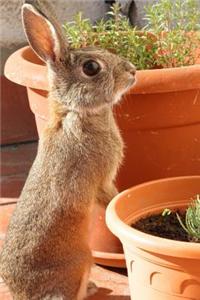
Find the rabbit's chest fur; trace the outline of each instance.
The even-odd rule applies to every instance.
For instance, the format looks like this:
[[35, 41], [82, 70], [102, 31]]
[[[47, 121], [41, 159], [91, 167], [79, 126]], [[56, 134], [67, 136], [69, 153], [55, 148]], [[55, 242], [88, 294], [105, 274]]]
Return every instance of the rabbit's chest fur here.
[[[83, 245], [87, 240], [87, 231], [90, 211], [100, 185], [116, 173], [116, 171], [122, 158], [122, 142], [112, 115], [107, 124], [98, 119], [96, 123], [87, 124], [83, 124], [74, 116], [69, 116], [63, 122], [63, 126], [52, 134], [51, 128], [47, 130], [40, 142], [37, 156], [30, 172], [19, 201], [10, 223], [6, 241], [2, 258], [2, 262], [6, 264], [12, 265], [12, 272], [14, 272], [16, 264], [16, 274], [20, 279], [20, 268], [16, 263], [17, 255], [22, 265], [27, 264], [39, 265], [52, 262], [59, 257], [63, 260], [72, 258], [69, 254], [73, 248], [73, 244], [80, 244], [79, 251], [81, 251]], [[103, 125], [99, 127], [99, 122]]]

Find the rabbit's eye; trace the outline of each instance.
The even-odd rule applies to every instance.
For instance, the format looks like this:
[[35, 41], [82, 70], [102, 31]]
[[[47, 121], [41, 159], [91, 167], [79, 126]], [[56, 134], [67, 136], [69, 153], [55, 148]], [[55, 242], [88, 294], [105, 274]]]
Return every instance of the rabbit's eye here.
[[92, 60], [90, 60], [86, 61], [83, 65], [83, 72], [88, 76], [94, 76], [100, 72], [101, 68], [100, 66], [96, 61]]

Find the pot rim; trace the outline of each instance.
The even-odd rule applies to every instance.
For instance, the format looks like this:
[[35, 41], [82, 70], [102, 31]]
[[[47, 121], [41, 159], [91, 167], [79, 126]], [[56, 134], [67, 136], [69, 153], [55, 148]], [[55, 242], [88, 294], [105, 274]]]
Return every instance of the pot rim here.
[[[148, 234], [133, 228], [120, 219], [116, 211], [116, 207], [119, 202], [121, 202], [124, 197], [126, 197], [135, 190], [142, 187], [149, 186], [149, 184], [157, 183], [161, 183], [167, 181], [185, 180], [193, 178], [200, 179], [200, 176], [196, 175], [192, 176], [184, 176], [167, 178], [155, 180], [143, 183], [126, 190], [118, 194], [109, 204], [106, 211], [106, 222], [108, 227], [113, 233], [119, 237], [123, 244], [129, 244], [129, 248], [134, 246], [149, 252], [157, 253], [169, 256], [188, 258], [195, 258], [200, 259], [200, 244], [173, 240], [159, 237]], [[144, 213], [145, 214], [148, 212], [147, 208]], [[152, 207], [149, 208], [151, 211]]]
[[[129, 94], [139, 94], [160, 93], [178, 91], [200, 89], [200, 64], [194, 64], [196, 65], [189, 66], [148, 70], [138, 70], [136, 77], [136, 84], [130, 89]], [[32, 61], [27, 59], [28, 55], [32, 55], [32, 59], [34, 52], [30, 46], [25, 46], [16, 51], [8, 58], [6, 63], [4, 72], [6, 77], [10, 80], [23, 86], [26, 86], [32, 88], [44, 90], [48, 90], [47, 72], [47, 68], [43, 63], [39, 64], [39, 60], [36, 64]]]

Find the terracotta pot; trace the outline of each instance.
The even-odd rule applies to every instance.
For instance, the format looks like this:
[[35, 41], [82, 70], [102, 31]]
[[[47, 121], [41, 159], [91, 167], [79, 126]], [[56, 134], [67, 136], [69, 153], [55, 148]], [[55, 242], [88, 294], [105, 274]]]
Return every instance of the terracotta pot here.
[[1, 97], [0, 101], [1, 113], [1, 129], [0, 144], [3, 145], [14, 144], [22, 142], [38, 140], [38, 136], [35, 123], [34, 116], [32, 113], [28, 104], [26, 88], [22, 86], [17, 85], [10, 81], [4, 76], [0, 76], [1, 88]]
[[[116, 117], [122, 133], [126, 146], [125, 161], [119, 173], [118, 182], [119, 189], [122, 190], [136, 184], [155, 179], [166, 177], [190, 175], [200, 175], [200, 133], [200, 65], [189, 66], [189, 67], [137, 71], [137, 85], [124, 98], [120, 105], [116, 109]], [[7, 61], [5, 68], [5, 74], [10, 80], [27, 87], [28, 91], [30, 107], [35, 115], [37, 127], [40, 134], [43, 129], [48, 118], [48, 109], [47, 96], [48, 92], [47, 71], [46, 67], [36, 55], [32, 51], [29, 47], [25, 47], [12, 54]]]
[[[200, 129], [200, 96], [199, 92], [200, 88], [200, 65], [195, 66], [173, 69], [138, 71], [136, 87], [128, 93], [116, 110], [116, 118], [120, 127], [126, 146], [124, 164], [120, 170], [117, 182], [120, 191], [139, 183], [153, 179], [170, 176], [199, 174], [200, 166], [200, 161], [199, 157], [200, 149], [199, 135]], [[37, 57], [29, 47], [24, 47], [11, 55], [7, 61], [5, 67], [5, 73], [8, 79], [22, 85], [27, 86], [30, 107], [35, 116], [37, 128], [40, 135], [48, 119], [48, 103], [47, 98], [48, 92], [47, 69], [43, 62]], [[118, 253], [120, 247], [119, 243], [115, 248], [110, 247], [110, 251], [103, 254], [105, 254], [110, 260], [111, 253]], [[120, 255], [114, 256], [118, 262], [123, 260], [122, 252]], [[102, 238], [103, 247], [108, 244], [104, 238]]]
[[114, 234], [119, 237], [123, 244], [128, 272], [132, 300], [199, 300], [200, 294], [200, 244], [194, 243], [177, 241], [156, 237], [142, 232], [128, 226], [139, 219], [151, 214], [162, 212], [164, 208], [169, 208], [173, 209], [180, 208], [185, 208], [190, 202], [200, 191], [200, 176], [190, 176], [186, 177], [179, 177], [153, 181], [136, 186], [123, 192], [114, 198], [108, 206], [106, 215], [107, 225]]
[[105, 208], [98, 205], [96, 205], [93, 211], [91, 220], [90, 235], [90, 246], [92, 250], [92, 253], [96, 263], [113, 267], [123, 268], [126, 267], [125, 258], [123, 252], [122, 244], [116, 236], [111, 233], [107, 226], [105, 222]]

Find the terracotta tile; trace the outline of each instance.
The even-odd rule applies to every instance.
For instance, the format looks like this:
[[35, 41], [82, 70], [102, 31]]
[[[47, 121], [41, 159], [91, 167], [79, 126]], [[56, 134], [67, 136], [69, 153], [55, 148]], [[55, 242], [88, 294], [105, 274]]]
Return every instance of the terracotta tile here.
[[109, 270], [105, 268], [98, 266], [96, 266], [92, 268], [91, 276], [91, 280], [97, 284], [98, 288], [98, 292], [94, 295], [90, 297], [88, 297], [88, 300], [130, 300], [130, 294], [128, 284], [128, 277], [125, 275], [119, 273], [119, 269], [115, 269], [113, 268]]
[[[94, 266], [92, 269], [91, 276], [91, 280], [97, 284], [98, 288], [98, 292], [94, 295], [87, 298], [87, 300], [130, 300], [130, 295], [128, 285], [128, 280], [127, 276], [120, 274], [119, 275], [119, 270], [113, 270], [115, 269], [110, 270], [103, 268], [99, 266]], [[0, 299], [3, 300], [10, 300], [12, 299], [8, 291], [8, 289], [2, 281], [0, 278]]]

